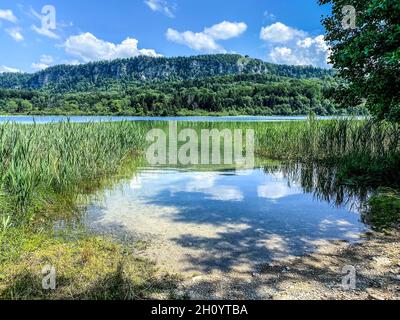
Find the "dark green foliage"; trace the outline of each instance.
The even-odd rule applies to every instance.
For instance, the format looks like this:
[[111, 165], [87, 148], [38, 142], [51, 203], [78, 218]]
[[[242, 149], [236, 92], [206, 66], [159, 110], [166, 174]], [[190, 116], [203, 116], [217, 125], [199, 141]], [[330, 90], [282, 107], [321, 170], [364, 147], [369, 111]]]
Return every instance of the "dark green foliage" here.
[[395, 153], [390, 156], [384, 156], [372, 158], [372, 159], [364, 154], [358, 153], [360, 154], [354, 154], [345, 158], [341, 165], [338, 175], [339, 180], [345, 184], [354, 185], [359, 185], [375, 187], [375, 188], [383, 185], [400, 187], [400, 173], [398, 169], [400, 166], [400, 159], [399, 155]]
[[400, 194], [395, 190], [388, 188], [381, 188], [369, 199], [368, 204], [368, 208], [365, 214], [364, 219], [374, 227], [374, 228], [379, 229], [389, 228], [393, 227], [400, 226]]
[[332, 86], [331, 81], [314, 79], [294, 79], [265, 75], [237, 75], [182, 81], [184, 80], [138, 83], [122, 88], [105, 91], [77, 92], [73, 93], [53, 93], [41, 90], [39, 91], [0, 89], [0, 112], [10, 114], [109, 114], [142, 115], [185, 115], [214, 113], [235, 115], [240, 114], [269, 115], [275, 114], [282, 115], [299, 115], [311, 112], [321, 115], [350, 113], [361, 114], [363, 109], [339, 109], [327, 96]]
[[19, 89], [25, 87], [28, 82], [31, 78], [32, 76], [31, 74], [15, 73], [1, 73], [0, 76], [0, 87], [4, 88], [8, 88]]
[[33, 89], [45, 88], [57, 92], [63, 92], [96, 90], [108, 90], [116, 85], [125, 86], [137, 82], [156, 80], [185, 80], [228, 75], [249, 74], [266, 74], [296, 78], [321, 78], [331, 76], [333, 71], [307, 66], [297, 66], [277, 65], [238, 55], [219, 54], [221, 55], [206, 55], [190, 57], [164, 58], [154, 58], [143, 56], [127, 59], [121, 59], [110, 61], [94, 62], [82, 65], [58, 65], [30, 75], [26, 74], [9, 74], [0, 76], [0, 87], [12, 89], [16, 88]]
[[[236, 55], [204, 55], [206, 56], [171, 58], [157, 58], [141, 57], [75, 66], [56, 66], [31, 75], [21, 74], [7, 74], [0, 76], [0, 113], [13, 114], [106, 114], [133, 115], [156, 115], [160, 116], [175, 115], [211, 114], [294, 115], [307, 114], [311, 112], [321, 115], [346, 113], [337, 107], [328, 97], [336, 84], [331, 77], [333, 71], [309, 67], [300, 67], [269, 64], [262, 61]], [[363, 110], [355, 109], [349, 113], [359, 113]]]
[[[396, 0], [319, 0], [321, 4], [332, 4], [332, 15], [323, 20], [327, 33], [326, 40], [332, 48], [331, 61], [343, 81], [342, 85], [336, 96], [339, 101], [347, 106], [356, 106], [364, 102], [370, 111], [379, 119], [387, 119], [400, 122], [400, 1]], [[343, 15], [342, 10], [345, 5], [351, 5], [357, 10], [356, 21], [356, 29], [344, 29], [342, 25]]]
[[[327, 96], [331, 82], [314, 79], [294, 79], [264, 75], [241, 75], [199, 79], [195, 80], [184, 80], [139, 83], [122, 88], [105, 91], [98, 91], [63, 93], [53, 93], [41, 90], [37, 91], [22, 90], [0, 89], [0, 113], [15, 114], [21, 113], [42, 114], [109, 114], [142, 115], [183, 115], [217, 113], [215, 114], [293, 115], [307, 114], [311, 112], [321, 115], [336, 114], [341, 114], [349, 111], [337, 107]], [[360, 109], [353, 112], [359, 113]]]

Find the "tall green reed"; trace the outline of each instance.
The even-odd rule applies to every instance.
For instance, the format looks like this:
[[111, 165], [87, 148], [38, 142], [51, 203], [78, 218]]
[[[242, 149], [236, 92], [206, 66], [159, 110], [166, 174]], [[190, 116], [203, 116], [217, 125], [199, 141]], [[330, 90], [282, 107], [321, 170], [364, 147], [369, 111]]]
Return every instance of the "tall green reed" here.
[[377, 159], [395, 157], [400, 156], [400, 125], [391, 123], [363, 121], [347, 119], [338, 119], [326, 121], [312, 120], [301, 122], [294, 122], [276, 123], [265, 126], [258, 125], [257, 136], [258, 140], [257, 149], [259, 153], [273, 158], [295, 160], [318, 160], [337, 159], [352, 156], [363, 156], [372, 159]]
[[0, 207], [0, 213], [10, 214], [18, 220], [30, 219], [34, 212], [61, 197], [73, 195], [91, 188], [101, 179], [116, 172], [126, 158], [142, 148], [146, 131], [146, 125], [126, 122], [118, 123], [97, 123], [77, 124], [66, 122], [50, 124], [34, 124], [30, 125], [11, 123], [0, 125], [0, 184], [1, 202], [5, 203]]
[[[38, 212], [42, 212], [67, 198], [74, 202], [79, 194], [89, 193], [97, 188], [101, 181], [117, 173], [124, 162], [144, 150], [146, 145], [145, 137], [148, 131], [153, 128], [168, 130], [168, 122], [148, 122], [86, 123], [73, 123], [67, 122], [47, 124], [26, 124], [8, 123], [0, 125], [0, 215], [11, 215], [14, 221], [30, 221]], [[391, 167], [393, 173], [400, 158], [400, 125], [345, 119], [319, 121], [311, 118], [307, 121], [282, 122], [268, 123], [262, 122], [250, 123], [228, 122], [205, 123], [191, 122], [180, 122], [178, 128], [211, 129], [254, 129], [256, 141], [255, 149], [257, 154], [270, 159], [304, 161], [339, 161], [346, 159], [347, 163], [362, 161], [368, 165], [385, 163]]]

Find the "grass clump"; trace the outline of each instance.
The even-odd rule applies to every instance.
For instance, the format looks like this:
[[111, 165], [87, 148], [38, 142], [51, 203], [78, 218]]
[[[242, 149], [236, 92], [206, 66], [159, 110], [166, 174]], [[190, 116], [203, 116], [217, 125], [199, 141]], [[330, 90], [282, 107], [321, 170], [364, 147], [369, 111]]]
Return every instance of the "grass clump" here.
[[373, 228], [380, 230], [385, 229], [396, 228], [400, 228], [400, 193], [394, 189], [386, 188], [380, 188], [372, 195], [368, 201], [368, 205], [364, 217], [365, 221], [371, 224]]
[[[33, 234], [28, 231], [19, 229], [11, 229], [2, 243], [2, 250], [12, 248], [12, 252], [8, 252], [0, 257], [0, 299], [75, 299], [108, 300], [143, 299], [158, 297], [169, 298], [173, 297], [179, 279], [175, 276], [159, 275], [155, 265], [146, 260], [135, 258], [124, 246], [96, 237], [85, 237], [67, 240], [47, 233]], [[42, 270], [47, 265], [54, 267], [56, 272], [56, 290], [45, 290], [42, 286], [43, 277]]]

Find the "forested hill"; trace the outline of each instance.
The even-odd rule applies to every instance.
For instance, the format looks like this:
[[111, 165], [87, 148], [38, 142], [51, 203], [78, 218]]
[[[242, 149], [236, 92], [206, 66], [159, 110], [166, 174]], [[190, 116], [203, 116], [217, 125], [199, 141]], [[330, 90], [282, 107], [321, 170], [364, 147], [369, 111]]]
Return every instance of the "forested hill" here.
[[186, 80], [228, 75], [255, 74], [281, 76], [292, 78], [323, 78], [331, 75], [333, 71], [307, 66], [292, 66], [267, 63], [261, 60], [244, 57], [240, 55], [222, 54], [218, 55], [205, 55], [189, 57], [163, 58], [154, 58], [143, 56], [127, 59], [121, 59], [110, 61], [93, 62], [81, 65], [58, 65], [33, 74], [0, 74], [0, 88], [15, 89], [48, 89], [58, 92], [71, 92], [105, 89], [112, 83], [153, 80]]
[[140, 57], [110, 61], [96, 62], [76, 66], [66, 65], [55, 66], [33, 74], [8, 73], [0, 75], [0, 114], [77, 114], [156, 115], [160, 116], [179, 115], [224, 114], [235, 115], [303, 115], [311, 112], [321, 115], [328, 115], [348, 113], [360, 113], [361, 109], [343, 110], [330, 99], [332, 91], [337, 85], [331, 70], [309, 67], [277, 65], [238, 55], [204, 55], [194, 57], [160, 58]]

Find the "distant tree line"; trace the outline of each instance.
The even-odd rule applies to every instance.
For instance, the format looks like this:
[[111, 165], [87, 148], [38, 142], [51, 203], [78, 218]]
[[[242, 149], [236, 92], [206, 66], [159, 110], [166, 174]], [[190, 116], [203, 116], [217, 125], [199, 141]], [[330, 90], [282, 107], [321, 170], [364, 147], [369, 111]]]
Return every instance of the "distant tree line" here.
[[178, 115], [203, 113], [232, 114], [277, 115], [299, 115], [311, 112], [321, 115], [326, 115], [350, 113], [362, 114], [366, 111], [361, 107], [349, 109], [342, 109], [329, 98], [335, 86], [335, 82], [331, 79], [297, 79], [268, 75], [231, 75], [225, 76], [188, 80], [136, 82], [132, 83], [108, 83], [108, 90], [97, 90], [80, 92], [60, 93], [49, 90], [0, 89], [0, 113], [62, 114], [109, 114], [132, 115]]

